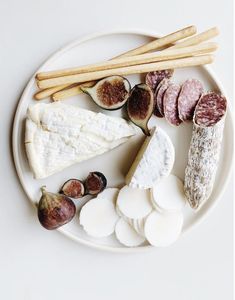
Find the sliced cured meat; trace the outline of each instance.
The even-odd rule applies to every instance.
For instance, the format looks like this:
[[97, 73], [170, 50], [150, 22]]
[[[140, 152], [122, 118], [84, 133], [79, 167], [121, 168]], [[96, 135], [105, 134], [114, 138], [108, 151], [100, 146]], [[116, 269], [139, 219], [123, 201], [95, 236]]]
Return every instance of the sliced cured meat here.
[[177, 126], [182, 122], [179, 118], [178, 111], [178, 97], [180, 90], [180, 86], [174, 83], [170, 83], [169, 87], [167, 89], [164, 94], [163, 101], [164, 115], [167, 121], [171, 124]]
[[[164, 78], [160, 83], [158, 86], [158, 87], [155, 92], [155, 106], [159, 113], [162, 118], [164, 116], [163, 99], [165, 92], [169, 86], [170, 84], [170, 80], [168, 78]], [[157, 114], [156, 116], [158, 116]], [[155, 110], [154, 111], [155, 113]]]
[[145, 80], [146, 84], [153, 90], [151, 91], [155, 91], [160, 82], [165, 78], [169, 78], [168, 79], [172, 77], [174, 71], [173, 69], [169, 69], [167, 70], [163, 70], [155, 71], [147, 73]]
[[226, 98], [214, 92], [210, 92], [202, 96], [198, 102], [197, 107], [196, 105], [193, 121], [193, 128], [192, 137], [189, 150], [187, 165], [185, 171], [184, 190], [187, 199], [192, 208], [196, 209], [202, 206], [202, 205], [210, 196], [212, 191], [219, 160], [226, 111], [227, 103]]
[[178, 99], [178, 106], [179, 118], [183, 121], [190, 120], [193, 118], [193, 114], [197, 103], [199, 99], [203, 92], [203, 88], [202, 84], [199, 80], [195, 79], [188, 79], [183, 83]]
[[222, 96], [214, 92], [210, 92], [202, 96], [196, 108], [195, 115], [195, 123], [200, 126], [213, 126], [221, 120], [225, 114], [227, 105], [227, 102], [224, 96]]

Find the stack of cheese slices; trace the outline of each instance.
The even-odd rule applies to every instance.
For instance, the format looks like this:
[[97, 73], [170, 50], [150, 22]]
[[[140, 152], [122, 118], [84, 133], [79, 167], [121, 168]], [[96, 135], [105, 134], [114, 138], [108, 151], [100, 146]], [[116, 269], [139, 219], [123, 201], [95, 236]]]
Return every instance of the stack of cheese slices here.
[[126, 177], [126, 185], [120, 189], [116, 188], [109, 188], [83, 206], [80, 213], [80, 223], [88, 234], [93, 237], [99, 238], [109, 236], [115, 232], [116, 237], [121, 244], [130, 247], [135, 247], [148, 242], [152, 245], [160, 247], [167, 246], [173, 243], [177, 239], [181, 232], [183, 224], [183, 217], [182, 210], [186, 202], [183, 189], [183, 183], [177, 176], [170, 174], [174, 163], [174, 148], [167, 134], [162, 129], [154, 127], [151, 131], [151, 136], [147, 137]]

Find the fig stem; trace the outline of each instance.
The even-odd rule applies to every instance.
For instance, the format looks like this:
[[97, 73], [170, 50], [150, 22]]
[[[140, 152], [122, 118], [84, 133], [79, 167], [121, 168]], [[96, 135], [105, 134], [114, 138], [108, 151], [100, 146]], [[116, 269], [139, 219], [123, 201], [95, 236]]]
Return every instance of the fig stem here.
[[44, 193], [45, 195], [46, 190], [46, 186], [42, 186], [40, 189], [43, 195]]

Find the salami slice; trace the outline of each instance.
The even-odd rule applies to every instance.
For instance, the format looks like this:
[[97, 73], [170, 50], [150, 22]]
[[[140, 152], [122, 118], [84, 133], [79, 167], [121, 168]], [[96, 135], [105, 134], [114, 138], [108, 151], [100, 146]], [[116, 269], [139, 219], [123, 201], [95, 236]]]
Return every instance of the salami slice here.
[[158, 86], [158, 87], [155, 92], [155, 100], [156, 104], [155, 105], [157, 108], [162, 118], [164, 116], [163, 99], [165, 91], [166, 91], [170, 84], [170, 80], [168, 78], [164, 78], [160, 83]]
[[166, 90], [164, 94], [163, 101], [164, 117], [165, 115], [166, 120], [171, 124], [177, 126], [182, 122], [179, 118], [178, 113], [178, 97], [180, 90], [180, 86], [174, 83], [170, 83], [169, 87]]
[[173, 75], [174, 70], [173, 69], [169, 69], [167, 70], [163, 70], [155, 71], [147, 73], [145, 80], [146, 84], [153, 90], [151, 91], [155, 91], [160, 82], [165, 78], [166, 78], [170, 79]]
[[203, 92], [203, 88], [202, 84], [199, 80], [195, 79], [188, 79], [183, 83], [178, 99], [178, 104], [179, 118], [183, 121], [190, 120], [193, 118], [193, 114], [197, 103], [199, 99]]
[[196, 105], [193, 121], [193, 128], [192, 137], [189, 150], [187, 166], [186, 165], [185, 174], [184, 189], [186, 197], [191, 207], [195, 209], [199, 208], [210, 196], [212, 191], [218, 164], [221, 146], [227, 103], [226, 98], [214, 92], [210, 92], [202, 96], [198, 102], [197, 107]]

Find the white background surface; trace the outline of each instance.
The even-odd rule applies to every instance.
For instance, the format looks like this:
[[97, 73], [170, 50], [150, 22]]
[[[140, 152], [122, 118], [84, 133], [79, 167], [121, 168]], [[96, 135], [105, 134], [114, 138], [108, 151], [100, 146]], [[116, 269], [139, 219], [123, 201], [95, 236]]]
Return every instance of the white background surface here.
[[0, 0], [0, 7], [0, 80], [1, 95], [0, 114], [1, 118], [0, 135], [0, 155], [1, 159], [0, 176], [0, 298], [25, 300], [74, 299], [91, 300], [98, 299], [142, 299], [181, 300], [232, 299], [232, 195], [233, 191], [231, 180], [222, 199], [205, 221], [171, 247], [146, 253], [126, 255], [102, 252], [79, 245], [56, 232], [45, 231], [36, 220], [36, 212], [27, 199], [21, 188], [14, 169], [11, 152], [11, 127], [18, 99], [29, 77], [49, 54], [73, 39], [95, 31], [116, 28], [142, 28], [167, 33], [190, 24], [195, 24], [200, 32], [217, 24], [222, 33], [219, 38], [220, 48], [213, 68], [219, 76], [227, 92], [229, 99], [233, 102], [232, 93], [232, 45], [231, 41], [232, 15], [231, 1], [227, 0], [222, 2], [209, 0], [187, 1], [165, 1], [147, 0], [140, 2], [128, 0], [110, 1], [105, 0], [95, 1], [58, 1]]

